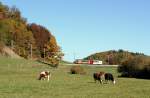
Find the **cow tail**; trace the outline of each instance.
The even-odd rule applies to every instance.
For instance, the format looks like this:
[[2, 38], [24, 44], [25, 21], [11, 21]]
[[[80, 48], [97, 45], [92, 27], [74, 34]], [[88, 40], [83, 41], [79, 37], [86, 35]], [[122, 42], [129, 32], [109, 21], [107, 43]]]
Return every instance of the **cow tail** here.
[[113, 76], [112, 78], [113, 84], [117, 83], [116, 82]]

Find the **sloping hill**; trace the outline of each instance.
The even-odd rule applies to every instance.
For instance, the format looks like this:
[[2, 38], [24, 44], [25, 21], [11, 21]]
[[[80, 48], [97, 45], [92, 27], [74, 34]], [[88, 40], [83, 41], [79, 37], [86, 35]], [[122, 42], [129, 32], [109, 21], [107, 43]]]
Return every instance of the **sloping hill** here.
[[146, 55], [145, 54], [136, 52], [137, 53], [126, 51], [121, 49], [119, 50], [113, 50], [102, 52], [96, 53], [89, 56], [83, 59], [85, 59], [85, 60], [89, 59], [102, 60], [104, 64], [121, 64], [121, 62], [131, 57], [141, 56], [144, 57], [150, 57]]
[[[2, 44], [3, 45], [11, 47], [11, 46], [16, 47], [12, 50], [14, 50], [14, 52], [7, 48], [4, 48], [3, 52], [2, 50], [2, 54], [3, 54], [11, 56], [16, 57], [18, 56], [15, 56], [15, 53], [24, 58], [28, 58], [31, 52], [31, 48], [32, 50], [32, 57], [35, 58], [39, 58], [37, 59], [43, 58], [50, 62], [52, 62], [52, 60], [56, 58], [53, 57], [55, 56], [59, 57], [63, 55], [58, 55], [58, 51], [60, 54], [61, 50], [54, 35], [45, 27], [41, 25], [34, 23], [28, 23], [25, 18], [21, 15], [21, 13], [19, 9], [13, 6], [14, 7], [10, 7], [1, 3], [1, 0], [0, 3], [0, 49]], [[56, 62], [56, 59], [55, 61]]]
[[1, 50], [0, 53], [1, 55], [8, 56], [8, 57], [20, 59], [21, 57], [14, 52], [13, 50], [8, 47], [4, 46]]

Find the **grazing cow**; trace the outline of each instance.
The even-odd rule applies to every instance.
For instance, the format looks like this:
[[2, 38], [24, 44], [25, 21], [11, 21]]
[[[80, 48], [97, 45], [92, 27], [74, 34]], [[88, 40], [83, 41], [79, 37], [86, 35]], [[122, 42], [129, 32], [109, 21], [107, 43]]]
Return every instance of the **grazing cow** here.
[[97, 80], [101, 83], [102, 83], [102, 77], [104, 76], [104, 72], [101, 72], [97, 73], [93, 73], [93, 77], [96, 83], [96, 79]]
[[42, 73], [41, 71], [38, 79], [41, 80], [45, 80], [47, 77], [48, 82], [50, 77], [51, 77], [51, 73], [48, 71], [42, 71]]
[[110, 73], [105, 73], [104, 78], [105, 76], [105, 81], [107, 82], [109, 80], [113, 82], [114, 85], [116, 82], [112, 74]]

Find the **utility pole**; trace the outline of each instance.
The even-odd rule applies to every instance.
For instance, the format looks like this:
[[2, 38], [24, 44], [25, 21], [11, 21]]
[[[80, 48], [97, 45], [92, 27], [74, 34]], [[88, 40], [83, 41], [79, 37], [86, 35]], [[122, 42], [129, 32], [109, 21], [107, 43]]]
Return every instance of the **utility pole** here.
[[73, 53], [74, 60], [74, 62], [76, 58], [76, 54], [74, 53]]
[[44, 63], [45, 61], [45, 47], [44, 49]]
[[[14, 47], [13, 46], [13, 40], [11, 40], [10, 47], [13, 52]], [[11, 57], [12, 57], [12, 56], [11, 55]]]
[[14, 43], [12, 39], [11, 41], [11, 47], [12, 51], [14, 47]]
[[110, 56], [109, 55], [107, 56], [108, 64], [110, 64]]
[[30, 57], [32, 60], [32, 44], [30, 44]]

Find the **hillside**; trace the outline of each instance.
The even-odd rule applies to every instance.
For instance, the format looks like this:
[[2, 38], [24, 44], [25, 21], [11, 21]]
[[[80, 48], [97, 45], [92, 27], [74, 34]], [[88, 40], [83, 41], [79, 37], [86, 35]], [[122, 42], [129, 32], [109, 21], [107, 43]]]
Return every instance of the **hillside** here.
[[6, 47], [3, 47], [0, 51], [0, 55], [9, 57], [18, 59], [22, 58], [20, 56], [16, 54], [13, 50], [8, 47], [4, 46]]
[[26, 18], [24, 18], [18, 8], [14, 7], [7, 7], [9, 6], [2, 4], [0, 1], [0, 48], [1, 50], [6, 47], [11, 47], [12, 51], [16, 54], [24, 58], [30, 59], [31, 58], [41, 59], [42, 58], [46, 59], [48, 61], [57, 61], [52, 59], [56, 56], [60, 58], [61, 58], [61, 51], [56, 39], [54, 35], [45, 27], [41, 25], [34, 23], [28, 23]]
[[137, 53], [126, 51], [121, 49], [119, 50], [111, 50], [103, 52], [96, 53], [84, 58], [85, 60], [89, 59], [102, 60], [104, 64], [122, 64], [120, 63], [127, 59], [131, 57], [134, 57], [132, 58], [139, 56], [150, 58], [150, 57], [142, 53], [135, 52]]

